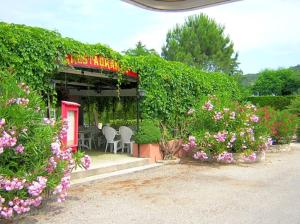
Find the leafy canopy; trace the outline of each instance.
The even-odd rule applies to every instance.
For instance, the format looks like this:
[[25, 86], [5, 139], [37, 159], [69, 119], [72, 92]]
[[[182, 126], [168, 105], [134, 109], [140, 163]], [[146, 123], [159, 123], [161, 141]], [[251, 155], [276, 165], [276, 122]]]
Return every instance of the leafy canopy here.
[[103, 44], [85, 44], [70, 38], [63, 38], [60, 33], [41, 28], [15, 24], [11, 24], [0, 22], [0, 69], [4, 70], [9, 69], [15, 72], [17, 78], [25, 82], [35, 89], [44, 93], [49, 92], [51, 84], [50, 79], [58, 70], [59, 66], [64, 64], [66, 55], [71, 54], [75, 56], [81, 56], [85, 55], [90, 56], [99, 55], [119, 61], [122, 65], [122, 55]]
[[177, 24], [175, 28], [167, 33], [166, 44], [162, 48], [162, 55], [165, 59], [173, 61], [179, 61], [203, 70], [210, 71], [220, 71], [229, 74], [234, 74], [238, 69], [238, 61], [237, 63], [238, 54], [234, 52], [233, 44], [229, 37], [224, 35], [224, 26], [218, 25], [216, 21], [203, 14], [201, 14], [188, 17], [188, 18], [182, 26]]
[[147, 49], [145, 45], [143, 45], [141, 41], [137, 41], [139, 42], [136, 44], [135, 48], [131, 48], [125, 51], [122, 52], [125, 54], [131, 56], [141, 56], [152, 55], [150, 54], [158, 56], [160, 55], [154, 50], [156, 49]]
[[139, 74], [140, 78], [140, 87], [145, 90], [146, 94], [141, 103], [141, 108], [144, 118], [158, 119], [169, 128], [179, 130], [179, 134], [184, 127], [187, 112], [196, 105], [201, 98], [209, 94], [214, 95], [218, 95], [223, 99], [240, 99], [240, 91], [237, 82], [231, 77], [222, 73], [212, 72], [208, 73], [179, 62], [170, 62], [156, 56], [151, 55], [149, 56], [131, 57], [129, 63], [133, 70]]
[[278, 96], [283, 95], [289, 95], [297, 93], [300, 87], [300, 76], [296, 75], [295, 71], [291, 69], [279, 69], [275, 70], [267, 69], [259, 73], [258, 79], [256, 81], [253, 87], [253, 93], [257, 95], [274, 95]]

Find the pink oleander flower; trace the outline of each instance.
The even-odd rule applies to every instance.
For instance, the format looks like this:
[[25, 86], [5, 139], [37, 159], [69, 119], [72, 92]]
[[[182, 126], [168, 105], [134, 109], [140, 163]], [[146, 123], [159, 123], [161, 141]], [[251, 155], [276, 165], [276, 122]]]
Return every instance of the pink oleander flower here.
[[189, 144], [183, 144], [182, 146], [183, 150], [187, 152], [188, 151], [190, 150]]
[[251, 121], [256, 123], [259, 122], [259, 117], [255, 115], [252, 115], [250, 118]]
[[234, 143], [235, 142], [237, 138], [236, 139], [236, 135], [237, 134], [233, 133], [230, 140], [230, 143]]
[[269, 146], [273, 145], [273, 141], [272, 138], [268, 137], [267, 139], [267, 143]]
[[189, 136], [189, 142], [187, 144], [183, 144], [182, 146], [184, 151], [188, 151], [192, 150], [197, 147], [196, 140], [197, 139], [193, 136]]
[[13, 208], [3, 207], [2, 208], [0, 211], [0, 217], [3, 217], [4, 219], [8, 219], [12, 217], [13, 213]]
[[224, 109], [224, 113], [225, 113], [229, 112], [229, 108], [224, 108], [223, 111]]
[[56, 168], [57, 167], [57, 163], [54, 157], [53, 156], [49, 158], [47, 168], [46, 169], [48, 173], [52, 173]]
[[26, 180], [24, 179], [12, 178], [11, 180], [7, 179], [1, 179], [0, 182], [0, 189], [2, 189], [6, 191], [21, 190], [23, 189], [26, 182]]
[[216, 121], [218, 121], [222, 119], [223, 117], [223, 116], [222, 112], [215, 112], [214, 119]]
[[190, 108], [187, 113], [189, 115], [193, 114], [195, 111], [195, 110], [196, 109]]
[[2, 150], [0, 150], [0, 152], [2, 151], [3, 153], [4, 148], [10, 148], [15, 146], [17, 142], [17, 138], [16, 137], [12, 137], [11, 135], [4, 131], [3, 130], [2, 135], [0, 138], [0, 148], [2, 148]]
[[227, 132], [225, 131], [221, 131], [223, 132], [219, 132], [215, 135], [214, 136], [215, 139], [219, 142], [225, 142], [225, 141], [227, 137]]
[[66, 195], [67, 197], [67, 190], [70, 186], [70, 174], [68, 173], [61, 179], [61, 183], [57, 186], [53, 192], [54, 195], [58, 195], [58, 197], [57, 201], [60, 202], [66, 201], [65, 200]]
[[255, 131], [251, 128], [246, 128], [246, 132], [250, 134], [253, 134], [254, 132]]
[[33, 181], [27, 188], [28, 189], [28, 193], [33, 196], [40, 196], [40, 195], [45, 188], [46, 188], [47, 178], [42, 176], [38, 176], [40, 177], [37, 177], [37, 181]]
[[18, 153], [23, 153], [24, 151], [24, 146], [21, 144], [19, 145], [15, 148], [15, 151]]
[[230, 163], [234, 162], [233, 155], [232, 153], [229, 153], [225, 151], [224, 152], [218, 155], [217, 161], [228, 163]]
[[[0, 196], [0, 206], [1, 208], [1, 205], [5, 202], [5, 198], [4, 198]], [[2, 209], [0, 209], [0, 210], [1, 210]]]
[[29, 102], [29, 99], [25, 98], [11, 98], [13, 99], [9, 99], [7, 104], [9, 105], [13, 105], [14, 104], [26, 106]]
[[28, 87], [25, 83], [21, 83], [17, 85], [27, 94], [28, 96], [30, 92], [29, 85]]
[[91, 158], [87, 155], [85, 155], [85, 156], [81, 158], [81, 162], [83, 167], [86, 169], [88, 169], [90, 166], [91, 162]]
[[0, 128], [2, 128], [5, 124], [5, 119], [4, 118], [0, 118]]
[[257, 157], [255, 153], [253, 152], [252, 154], [248, 155], [243, 155], [242, 159], [246, 162], [255, 162]]
[[56, 142], [51, 143], [51, 150], [53, 155], [59, 156], [61, 152], [61, 148], [60, 150], [61, 146], [60, 144], [57, 140]]
[[228, 149], [233, 147], [233, 144], [230, 142], [228, 142], [226, 147], [228, 148]]
[[43, 118], [44, 123], [51, 126], [52, 128], [54, 126], [56, 121], [55, 120], [54, 118], [48, 119], [50, 118]]
[[208, 158], [207, 154], [203, 151], [199, 151], [197, 152], [193, 155], [193, 157], [194, 159], [204, 161], [208, 159]]
[[209, 111], [213, 110], [214, 106], [211, 102], [210, 100], [206, 102], [202, 108], [205, 110]]
[[230, 117], [229, 118], [233, 120], [235, 120], [236, 116], [236, 113], [234, 111], [230, 113]]

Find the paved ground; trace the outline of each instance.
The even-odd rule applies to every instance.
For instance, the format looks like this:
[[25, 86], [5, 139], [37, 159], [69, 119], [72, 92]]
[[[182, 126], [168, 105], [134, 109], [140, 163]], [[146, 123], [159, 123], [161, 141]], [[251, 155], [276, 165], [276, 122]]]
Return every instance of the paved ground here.
[[262, 224], [267, 223], [274, 224], [278, 223], [289, 224], [300, 223], [300, 146], [299, 149], [289, 152], [268, 154], [266, 162], [248, 165], [230, 165], [224, 166], [191, 164], [169, 165], [139, 173], [104, 180], [100, 182], [72, 188], [68, 200], [62, 204], [51, 202], [27, 216], [20, 219], [16, 223], [66, 224], [70, 223], [117, 224], [173, 224], [214, 223], [231, 224], [258, 223]]

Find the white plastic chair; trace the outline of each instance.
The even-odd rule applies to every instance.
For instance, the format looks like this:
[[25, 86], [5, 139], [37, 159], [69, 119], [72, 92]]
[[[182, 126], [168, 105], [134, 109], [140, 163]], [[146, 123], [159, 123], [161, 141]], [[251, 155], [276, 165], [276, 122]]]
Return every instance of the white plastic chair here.
[[84, 148], [91, 150], [92, 146], [92, 138], [91, 136], [87, 137], [86, 138], [85, 133], [79, 133], [79, 135], [78, 144], [79, 148], [83, 149]]
[[[121, 126], [119, 129], [119, 132], [121, 136], [121, 144], [122, 152], [124, 152], [125, 145], [127, 145], [127, 152], [131, 152], [129, 153], [132, 154], [133, 146], [134, 141], [131, 141], [131, 138], [133, 134], [133, 132], [130, 128], [125, 126]], [[130, 149], [128, 149], [128, 144], [130, 147]]]
[[106, 144], [105, 151], [106, 153], [109, 144], [113, 144], [113, 151], [116, 155], [118, 148], [119, 150], [118, 146], [118, 142], [119, 144], [120, 140], [115, 140], [115, 136], [117, 135], [117, 131], [113, 128], [108, 126], [104, 126], [102, 129], [102, 131], [106, 139]]

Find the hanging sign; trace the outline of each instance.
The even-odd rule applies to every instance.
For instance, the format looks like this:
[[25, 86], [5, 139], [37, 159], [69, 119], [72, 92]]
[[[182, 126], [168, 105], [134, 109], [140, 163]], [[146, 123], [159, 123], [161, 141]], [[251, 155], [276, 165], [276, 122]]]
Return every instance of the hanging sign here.
[[[109, 71], [116, 72], [120, 71], [120, 68], [118, 62], [115, 61], [115, 60], [103, 57], [104, 56], [97, 55], [93, 57], [89, 57], [87, 56], [75, 58], [71, 55], [67, 55], [66, 59], [68, 65], [72, 65], [73, 67], [77, 67], [92, 68], [105, 70]], [[137, 73], [131, 71], [127, 71], [123, 74], [136, 78], [138, 77]]]

